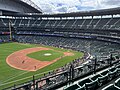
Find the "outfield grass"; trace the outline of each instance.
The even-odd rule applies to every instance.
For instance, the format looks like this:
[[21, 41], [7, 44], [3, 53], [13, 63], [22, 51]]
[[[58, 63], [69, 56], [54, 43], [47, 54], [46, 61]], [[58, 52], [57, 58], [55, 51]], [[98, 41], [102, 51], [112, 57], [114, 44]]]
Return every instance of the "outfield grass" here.
[[[35, 59], [42, 61], [51, 61], [62, 56], [63, 56], [63, 52], [53, 51], [55, 50], [43, 50], [41, 51], [32, 53], [27, 55], [28, 56]], [[52, 54], [49, 56], [45, 56], [45, 54]]]
[[[42, 74], [49, 72], [47, 71], [53, 70], [60, 67], [65, 65], [66, 63], [70, 62], [76, 58], [84, 56], [83, 55], [83, 53], [78, 52], [70, 50], [69, 51], [75, 54], [73, 55], [75, 56], [67, 56], [50, 65], [35, 72], [31, 72], [19, 70], [11, 67], [8, 64], [7, 66], [6, 60], [7, 56], [8, 56], [12, 53], [16, 51], [28, 48], [31, 48], [40, 46], [40, 45], [31, 44], [27, 44], [13, 43], [3, 43], [5, 44], [0, 44], [0, 90], [7, 87], [13, 86], [14, 84], [18, 84], [32, 80], [32, 76], [35, 75], [35, 78], [39, 78], [40, 77], [44, 75]], [[41, 46], [43, 47], [51, 48], [58, 51], [65, 52], [69, 50], [67, 50], [58, 48], [47, 46]]]

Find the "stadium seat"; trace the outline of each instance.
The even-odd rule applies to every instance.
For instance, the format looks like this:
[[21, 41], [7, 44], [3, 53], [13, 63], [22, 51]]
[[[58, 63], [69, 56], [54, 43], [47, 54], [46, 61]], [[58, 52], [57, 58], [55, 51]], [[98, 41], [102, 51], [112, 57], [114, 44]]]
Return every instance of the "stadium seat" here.
[[111, 68], [108, 70], [112, 72], [117, 68], [114, 67], [112, 68]]
[[83, 86], [75, 90], [86, 90], [85, 83]]
[[107, 83], [108, 79], [108, 73], [107, 75], [100, 77], [98, 77], [98, 85], [101, 86]]
[[104, 76], [105, 75], [110, 71], [107, 70], [101, 73], [100, 74]]
[[80, 84], [78, 85], [82, 86], [86, 83], [88, 83], [93, 82], [88, 78], [83, 80], [77, 83]]
[[119, 76], [120, 74], [120, 68], [117, 68], [117, 76]]
[[97, 75], [96, 75], [91, 78], [93, 80], [95, 80], [99, 77], [103, 77], [99, 74]]
[[120, 68], [120, 64], [119, 63], [116, 67], [116, 68]]
[[116, 69], [115, 71], [111, 72], [108, 73], [108, 80], [111, 80], [115, 78], [117, 71]]
[[74, 90], [80, 88], [77, 84], [73, 84], [75, 85], [72, 85], [64, 89], [65, 90]]
[[120, 89], [115, 86], [112, 84], [109, 85], [102, 89], [103, 90], [120, 90]]
[[115, 81], [115, 85], [120, 88], [120, 78]]
[[20, 89], [25, 90], [30, 90], [31, 86], [31, 83], [27, 83], [29, 84], [25, 84], [21, 86], [17, 87], [11, 90], [22, 90]]
[[85, 84], [86, 90], [96, 90], [97, 87], [98, 89], [97, 85], [98, 87], [98, 83], [96, 79], [95, 81], [93, 81], [89, 83], [87, 83]]

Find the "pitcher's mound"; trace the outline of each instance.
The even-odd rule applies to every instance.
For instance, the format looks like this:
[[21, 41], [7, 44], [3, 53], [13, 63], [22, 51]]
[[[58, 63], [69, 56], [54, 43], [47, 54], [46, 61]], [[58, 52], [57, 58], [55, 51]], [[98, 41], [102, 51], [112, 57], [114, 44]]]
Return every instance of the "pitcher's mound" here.
[[44, 56], [51, 56], [53, 54], [49, 53], [45, 53]]

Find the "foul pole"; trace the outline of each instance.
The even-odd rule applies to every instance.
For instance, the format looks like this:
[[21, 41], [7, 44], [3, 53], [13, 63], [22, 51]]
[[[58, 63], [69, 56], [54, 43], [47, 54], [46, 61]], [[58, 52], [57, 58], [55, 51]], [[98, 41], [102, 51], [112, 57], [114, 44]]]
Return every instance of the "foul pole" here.
[[9, 26], [10, 38], [11, 42], [12, 40], [12, 33], [11, 30], [12, 32], [11, 27], [11, 21], [9, 19]]

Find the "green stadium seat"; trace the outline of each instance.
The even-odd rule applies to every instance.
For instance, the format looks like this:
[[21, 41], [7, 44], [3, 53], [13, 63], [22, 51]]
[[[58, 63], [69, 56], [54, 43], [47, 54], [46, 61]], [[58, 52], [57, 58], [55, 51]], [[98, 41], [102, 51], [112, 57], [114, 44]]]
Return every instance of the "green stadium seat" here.
[[99, 77], [103, 77], [99, 74], [97, 75], [96, 75], [90, 79], [95, 80]]
[[25, 84], [20, 86], [13, 89], [11, 90], [30, 90], [31, 86], [31, 83], [27, 83], [29, 84]]
[[85, 84], [86, 90], [96, 90], [97, 87], [98, 89], [98, 84], [97, 80], [95, 81], [91, 81], [93, 82], [87, 83]]
[[103, 90], [120, 90], [120, 89], [115, 86], [112, 84], [109, 85], [102, 89]]
[[107, 75], [100, 77], [98, 77], [98, 82], [99, 86], [101, 86], [107, 83], [108, 79], [108, 73]]
[[117, 55], [114, 57], [117, 59], [119, 59], [119, 56]]
[[120, 68], [120, 64], [116, 66], [116, 68]]
[[108, 70], [112, 72], [117, 68], [114, 67], [110, 69]]
[[75, 85], [72, 85], [64, 89], [65, 90], [75, 90], [79, 88], [80, 88], [77, 84], [73, 84]]
[[120, 88], [120, 78], [115, 81], [115, 85]]
[[114, 79], [117, 72], [117, 70], [116, 70], [112, 72], [109, 72], [108, 74], [108, 78], [109, 76], [108, 80], [110, 80]]
[[83, 86], [75, 90], [86, 90], [86, 88], [84, 84]]
[[93, 82], [88, 78], [86, 79], [85, 79], [77, 83], [82, 87], [85, 83], [88, 83]]
[[103, 76], [107, 74], [109, 71], [107, 70], [101, 73], [102, 76], [103, 74]]
[[117, 76], [119, 76], [120, 74], [120, 68], [117, 68]]

